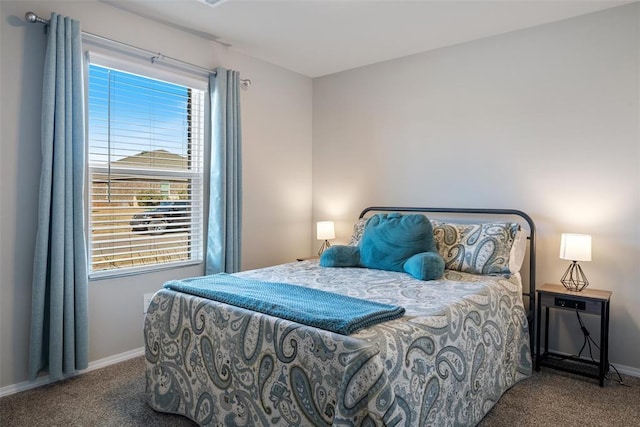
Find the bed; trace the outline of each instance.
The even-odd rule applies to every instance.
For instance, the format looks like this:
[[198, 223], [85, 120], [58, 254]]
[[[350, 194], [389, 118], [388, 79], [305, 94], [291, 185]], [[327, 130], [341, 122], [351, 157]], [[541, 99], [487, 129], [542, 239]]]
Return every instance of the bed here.
[[[519, 235], [525, 235], [527, 254], [524, 270], [500, 274], [476, 274], [449, 268], [439, 280], [426, 282], [415, 279], [404, 273], [362, 268], [324, 268], [313, 259], [233, 274], [239, 277], [264, 281], [284, 282], [405, 307], [403, 317], [362, 329], [350, 335], [343, 335], [189, 294], [163, 289], [155, 294], [145, 318], [146, 395], [149, 406], [158, 411], [184, 415], [201, 425], [222, 426], [298, 425], [303, 426], [381, 426], [476, 425], [508, 388], [531, 374], [532, 363], [529, 325], [533, 325], [535, 284], [535, 227], [530, 217], [523, 212], [512, 210], [373, 207], [364, 210], [354, 229], [354, 238], [369, 215], [379, 212], [423, 213], [429, 217], [446, 215], [479, 218], [478, 223], [486, 223], [503, 216], [517, 218]], [[443, 222], [433, 232], [443, 232]]]

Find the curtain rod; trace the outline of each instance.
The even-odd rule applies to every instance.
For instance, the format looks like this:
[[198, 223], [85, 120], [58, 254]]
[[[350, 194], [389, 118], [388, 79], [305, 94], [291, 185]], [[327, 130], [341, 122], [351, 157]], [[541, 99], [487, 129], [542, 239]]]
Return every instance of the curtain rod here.
[[[153, 63], [159, 59], [174, 61], [188, 67], [194, 68], [210, 73], [216, 74], [216, 70], [212, 70], [193, 64], [174, 58], [165, 55], [161, 53], [142, 48], [118, 41], [91, 33], [83, 31], [83, 33], [105, 41], [122, 45], [130, 48], [139, 50], [154, 55], [149, 59]], [[25, 15], [25, 20], [30, 23], [40, 23], [44, 25], [49, 25], [49, 20], [40, 17], [33, 12], [27, 12]], [[251, 86], [251, 79], [240, 79], [240, 83], [246, 87]]]

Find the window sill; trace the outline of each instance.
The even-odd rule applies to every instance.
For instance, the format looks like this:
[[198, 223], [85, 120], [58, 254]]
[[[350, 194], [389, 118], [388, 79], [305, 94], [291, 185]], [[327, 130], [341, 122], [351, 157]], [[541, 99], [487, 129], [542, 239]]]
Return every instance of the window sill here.
[[192, 261], [184, 261], [159, 265], [151, 265], [138, 267], [122, 268], [117, 270], [99, 271], [90, 273], [88, 279], [92, 282], [107, 279], [153, 273], [160, 271], [186, 267], [203, 264], [203, 260], [194, 260]]

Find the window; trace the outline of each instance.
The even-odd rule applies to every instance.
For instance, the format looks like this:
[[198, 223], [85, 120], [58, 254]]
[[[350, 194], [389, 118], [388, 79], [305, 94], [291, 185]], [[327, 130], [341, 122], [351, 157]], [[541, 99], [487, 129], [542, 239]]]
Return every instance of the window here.
[[88, 74], [88, 157], [89, 267], [93, 276], [125, 271], [135, 271], [202, 260], [204, 105], [206, 91], [97, 64], [91, 61]]

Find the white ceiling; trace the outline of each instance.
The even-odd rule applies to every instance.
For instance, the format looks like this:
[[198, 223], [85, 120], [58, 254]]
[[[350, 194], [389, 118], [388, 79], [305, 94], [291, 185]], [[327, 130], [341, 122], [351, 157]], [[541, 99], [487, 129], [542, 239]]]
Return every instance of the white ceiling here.
[[203, 0], [98, 0], [121, 9], [232, 45], [234, 49], [310, 77], [316, 77], [485, 37], [568, 18], [632, 2], [612, 0], [499, 0], [495, 1], [477, 0], [416, 0], [412, 1], [398, 0], [375, 1], [371, 0], [222, 0], [210, 6]]

